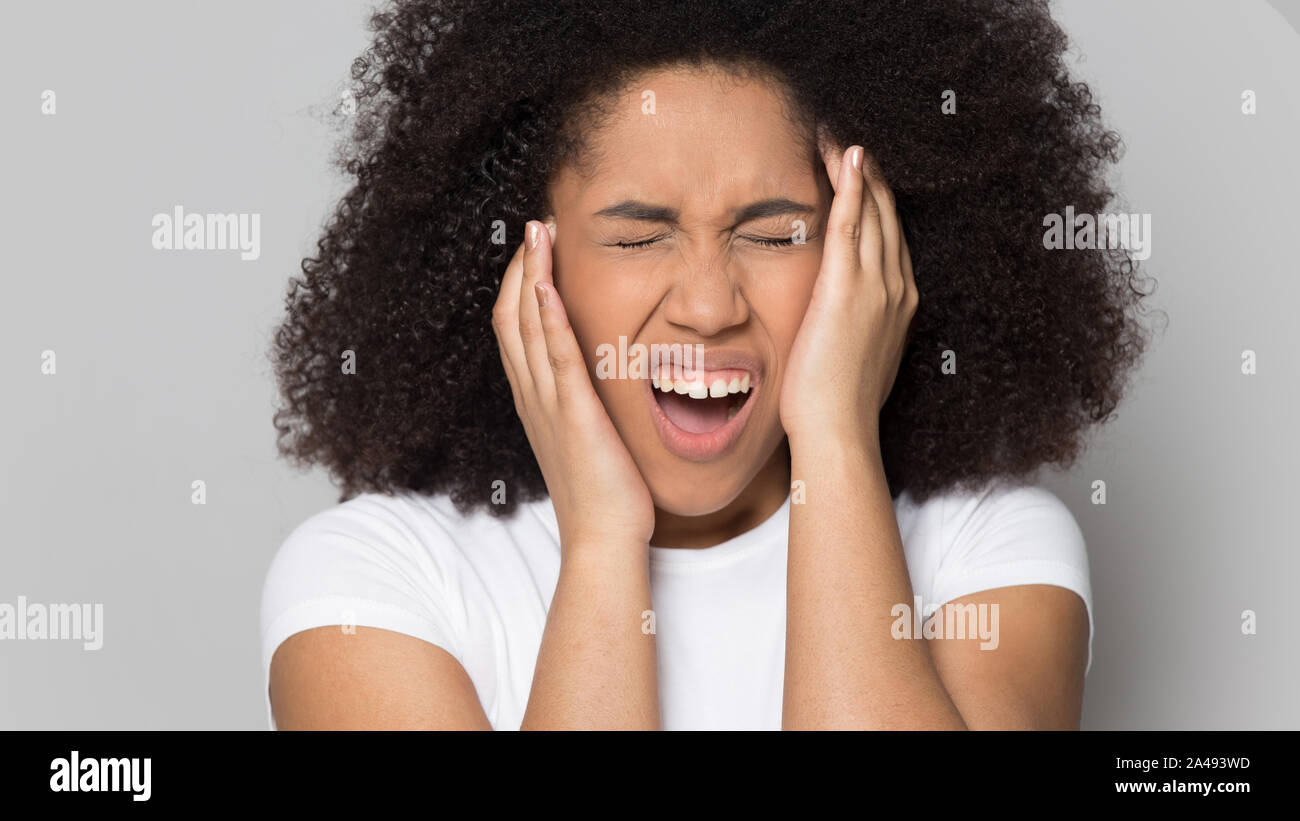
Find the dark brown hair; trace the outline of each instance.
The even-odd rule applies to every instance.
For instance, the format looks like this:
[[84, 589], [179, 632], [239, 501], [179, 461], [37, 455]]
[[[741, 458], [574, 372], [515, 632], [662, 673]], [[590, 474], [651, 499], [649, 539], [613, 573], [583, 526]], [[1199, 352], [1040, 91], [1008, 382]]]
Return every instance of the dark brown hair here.
[[[1102, 213], [1113, 198], [1104, 174], [1117, 157], [1120, 138], [1106, 129], [1087, 86], [1071, 80], [1062, 58], [1068, 42], [1043, 2], [974, 1], [636, 2], [473, 2], [413, 0], [395, 3], [373, 17], [374, 43], [353, 65], [356, 122], [340, 162], [353, 181], [291, 289], [273, 353], [284, 402], [275, 420], [282, 452], [300, 463], [324, 464], [341, 484], [344, 498], [367, 491], [447, 492], [463, 510], [488, 502], [494, 479], [508, 482], [510, 504], [488, 506], [498, 514], [546, 490], [515, 410], [489, 322], [501, 275], [527, 220], [542, 215], [550, 172], [578, 154], [575, 117], [640, 71], [678, 62], [763, 66], [838, 143], [867, 145], [896, 193], [915, 267], [920, 300], [911, 341], [880, 424], [890, 486], [922, 499], [940, 490], [1029, 474], [1045, 463], [1067, 464], [1078, 455], [1086, 428], [1111, 416], [1147, 337], [1140, 321], [1144, 291], [1128, 252], [1044, 249], [1043, 218], [1072, 206], [1077, 213]], [[504, 221], [510, 242], [492, 244], [495, 220]], [[355, 352], [356, 374], [342, 373], [343, 351]], [[955, 352], [957, 373], [941, 372], [945, 350]], [[948, 90], [955, 96], [955, 114], [940, 110]]]

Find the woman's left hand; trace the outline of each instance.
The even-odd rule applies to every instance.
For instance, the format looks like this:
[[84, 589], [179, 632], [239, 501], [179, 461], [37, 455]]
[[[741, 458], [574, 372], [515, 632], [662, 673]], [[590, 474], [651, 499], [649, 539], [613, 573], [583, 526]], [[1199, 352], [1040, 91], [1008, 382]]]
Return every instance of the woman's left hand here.
[[822, 261], [807, 311], [791, 349], [781, 390], [780, 409], [781, 422], [792, 442], [813, 437], [873, 437], [878, 444], [878, 415], [892, 388], [906, 342], [907, 331], [918, 302], [911, 261], [896, 212], [893, 195], [878, 173], [864, 162], [865, 150], [857, 144], [840, 153], [821, 140], [820, 151], [835, 192], [827, 224]]

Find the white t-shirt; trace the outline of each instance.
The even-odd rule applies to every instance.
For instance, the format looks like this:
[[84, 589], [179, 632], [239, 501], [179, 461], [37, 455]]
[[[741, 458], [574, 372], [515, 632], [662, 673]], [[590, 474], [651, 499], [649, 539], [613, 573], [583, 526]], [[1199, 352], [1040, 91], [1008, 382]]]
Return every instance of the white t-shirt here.
[[[560, 569], [560, 547], [554, 510], [549, 500], [521, 505], [512, 518], [496, 518], [482, 511], [463, 517], [445, 496], [404, 495], [362, 495], [312, 516], [289, 535], [268, 569], [261, 606], [263, 685], [269, 724], [274, 728], [267, 688], [271, 658], [281, 642], [297, 632], [325, 625], [360, 625], [400, 632], [437, 645], [457, 659], [469, 675], [492, 727], [517, 730], [522, 722], [543, 630]], [[650, 581], [655, 624], [662, 726], [666, 729], [780, 729], [782, 708], [789, 497], [779, 510], [756, 528], [704, 550], [650, 547]], [[1073, 516], [1058, 498], [1044, 489], [1028, 486], [935, 496], [917, 506], [906, 493], [894, 502], [911, 582], [924, 611], [970, 593], [1013, 585], [1050, 584], [1076, 591], [1088, 607], [1091, 665], [1092, 606], [1085, 543]]]

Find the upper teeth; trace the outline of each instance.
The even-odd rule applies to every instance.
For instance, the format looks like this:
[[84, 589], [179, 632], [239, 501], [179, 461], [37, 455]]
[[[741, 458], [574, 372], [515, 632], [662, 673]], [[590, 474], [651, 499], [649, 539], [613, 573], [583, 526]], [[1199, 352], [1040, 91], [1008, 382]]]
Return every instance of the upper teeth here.
[[748, 393], [750, 386], [750, 376], [746, 374], [741, 377], [734, 377], [728, 382], [722, 379], [716, 379], [711, 382], [693, 381], [652, 376], [653, 387], [666, 392], [673, 392], [699, 399], [712, 397], [716, 398], [737, 393]]

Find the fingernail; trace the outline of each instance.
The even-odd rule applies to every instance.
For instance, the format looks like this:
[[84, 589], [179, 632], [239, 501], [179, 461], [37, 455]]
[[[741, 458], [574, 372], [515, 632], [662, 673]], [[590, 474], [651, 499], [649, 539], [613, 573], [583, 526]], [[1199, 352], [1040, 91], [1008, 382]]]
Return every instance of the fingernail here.
[[539, 308], [547, 305], [549, 299], [548, 292], [544, 284], [540, 282], [535, 283], [534, 289]]
[[535, 249], [540, 239], [540, 231], [539, 224], [535, 221], [529, 221], [527, 227], [527, 246], [529, 250]]
[[548, 230], [550, 236], [550, 240], [552, 244], [555, 242], [556, 236], [556, 226], [554, 220], [548, 220], [545, 224]]
[[863, 157], [864, 149], [861, 147], [854, 147], [851, 158], [851, 162], [855, 169], [861, 171], [863, 164]]

